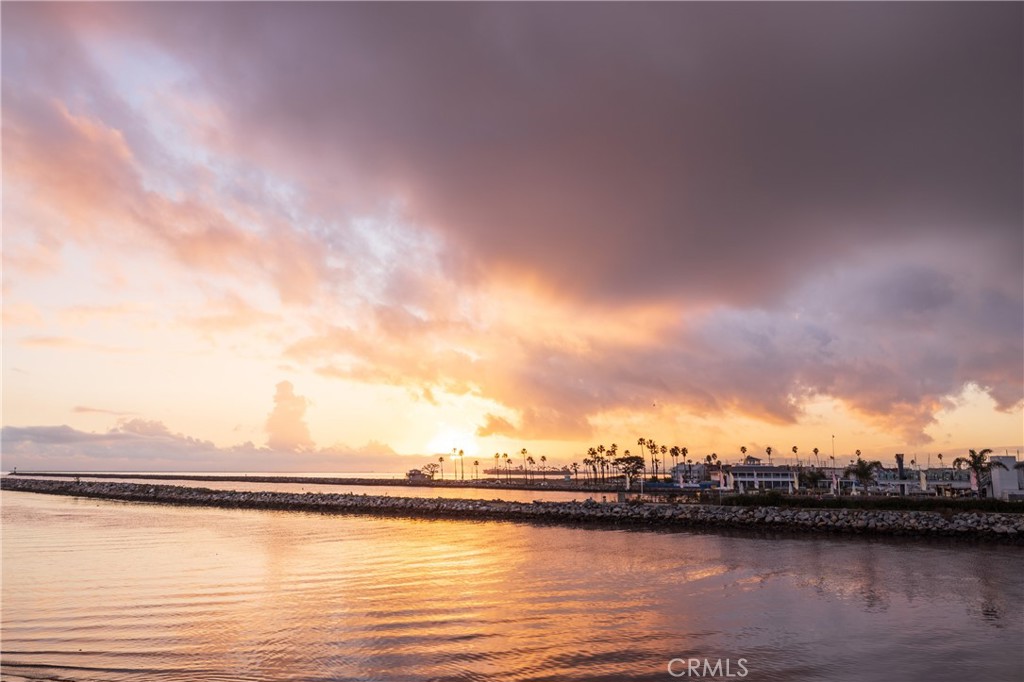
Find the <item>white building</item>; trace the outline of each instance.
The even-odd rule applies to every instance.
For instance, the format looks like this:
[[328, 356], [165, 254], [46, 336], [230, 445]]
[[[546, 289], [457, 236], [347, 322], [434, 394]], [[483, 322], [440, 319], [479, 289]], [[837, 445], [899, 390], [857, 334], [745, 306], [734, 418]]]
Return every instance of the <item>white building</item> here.
[[774, 489], [792, 492], [799, 489], [798, 470], [783, 466], [747, 465], [734, 465], [726, 473], [725, 487], [735, 490], [741, 493], [756, 490], [769, 490]]
[[[993, 464], [989, 480], [985, 482], [986, 496], [1001, 500], [1020, 499], [1024, 498], [1024, 469], [1016, 469], [1017, 460], [1010, 456], [993, 456], [989, 458]], [[1002, 464], [1004, 468], [998, 468], [997, 462]]]
[[706, 480], [708, 473], [707, 468], [704, 463], [696, 463], [690, 464], [684, 463], [680, 463], [670, 469], [670, 474], [674, 482], [681, 486], [688, 483], [700, 482]]

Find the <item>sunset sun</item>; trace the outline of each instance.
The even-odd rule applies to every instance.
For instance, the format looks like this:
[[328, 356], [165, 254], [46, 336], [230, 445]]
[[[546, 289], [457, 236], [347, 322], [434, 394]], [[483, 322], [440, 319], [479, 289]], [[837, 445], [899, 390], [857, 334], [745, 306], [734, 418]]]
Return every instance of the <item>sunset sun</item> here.
[[476, 438], [472, 431], [464, 429], [442, 425], [434, 436], [427, 444], [425, 450], [427, 454], [433, 453], [450, 455], [454, 451], [462, 451], [465, 457], [477, 457], [480, 453], [480, 448]]

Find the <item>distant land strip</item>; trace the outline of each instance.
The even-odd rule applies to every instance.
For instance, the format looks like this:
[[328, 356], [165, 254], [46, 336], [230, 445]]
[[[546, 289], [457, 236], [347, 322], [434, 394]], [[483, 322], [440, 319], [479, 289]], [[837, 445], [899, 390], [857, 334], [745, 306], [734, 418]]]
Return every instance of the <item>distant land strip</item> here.
[[14, 491], [176, 505], [433, 518], [521, 521], [559, 524], [715, 530], [721, 528], [808, 533], [825, 533], [1024, 542], [1024, 515], [977, 512], [949, 514], [927, 511], [780, 508], [776, 507], [733, 507], [691, 504], [687, 505], [579, 502], [521, 502], [436, 498], [415, 498], [329, 493], [243, 492], [179, 486], [113, 482], [83, 482], [19, 477], [0, 478], [0, 489]]

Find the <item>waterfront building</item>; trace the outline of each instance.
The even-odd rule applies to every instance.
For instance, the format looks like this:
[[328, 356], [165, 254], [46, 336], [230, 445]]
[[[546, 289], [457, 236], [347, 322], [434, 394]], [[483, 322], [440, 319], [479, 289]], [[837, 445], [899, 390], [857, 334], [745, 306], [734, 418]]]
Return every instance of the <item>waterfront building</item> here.
[[922, 494], [945, 496], [954, 496], [966, 494], [971, 491], [969, 472], [949, 467], [920, 469], [910, 468], [904, 469], [898, 468], [884, 468], [877, 471], [875, 477], [875, 491], [884, 494], [911, 495]]
[[694, 483], [707, 480], [709, 471], [704, 463], [695, 463], [689, 464], [684, 462], [676, 465], [669, 470], [671, 478], [677, 485], [682, 486], [689, 483]]
[[412, 481], [427, 481], [431, 480], [431, 477], [423, 472], [419, 469], [413, 469], [408, 471], [406, 475], [407, 480]]
[[798, 471], [795, 467], [781, 466], [770, 466], [757, 464], [749, 465], [745, 464], [729, 467], [725, 473], [725, 487], [741, 493], [754, 490], [780, 490], [788, 492], [793, 492], [799, 489]]
[[[1006, 501], [1013, 500], [1024, 500], [1024, 469], [1016, 468], [1017, 461], [1015, 457], [1007, 456], [991, 456], [990, 460], [993, 464], [990, 474], [984, 477], [980, 484], [985, 493], [985, 496]], [[995, 463], [1003, 464], [1002, 469]]]

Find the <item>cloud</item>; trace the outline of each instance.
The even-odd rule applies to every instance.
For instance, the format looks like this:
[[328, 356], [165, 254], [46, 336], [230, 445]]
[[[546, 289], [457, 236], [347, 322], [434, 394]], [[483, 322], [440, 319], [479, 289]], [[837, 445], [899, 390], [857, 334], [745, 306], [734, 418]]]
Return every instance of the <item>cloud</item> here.
[[495, 435], [511, 435], [516, 433], [517, 429], [510, 421], [502, 417], [492, 414], [485, 414], [485, 423], [477, 428], [476, 435], [483, 437]]
[[4, 329], [10, 329], [13, 327], [37, 327], [43, 325], [43, 315], [36, 306], [29, 304], [4, 304], [2, 314], [2, 322]]
[[314, 445], [304, 418], [308, 403], [306, 398], [295, 394], [292, 384], [286, 380], [277, 384], [274, 399], [274, 407], [267, 419], [265, 427], [268, 434], [268, 444], [271, 449], [289, 451], [311, 450]]
[[22, 427], [4, 426], [0, 432], [5, 468], [16, 467], [22, 470], [59, 471], [275, 471], [376, 472], [405, 471], [415, 459], [397, 455], [385, 444], [373, 441], [360, 449], [339, 445], [326, 449], [297, 452], [258, 448], [249, 443], [223, 448], [206, 441], [172, 431], [159, 421], [137, 419], [122, 424], [104, 433], [85, 432], [66, 425]]
[[[312, 239], [283, 223], [270, 212], [260, 213], [258, 207], [214, 201], [200, 192], [175, 196], [148, 189], [146, 175], [152, 171], [143, 165], [145, 151], [130, 145], [126, 134], [104, 119], [123, 117], [126, 105], [109, 94], [103, 98], [109, 110], [76, 113], [66, 103], [11, 85], [5, 88], [4, 125], [6, 182], [16, 196], [32, 194], [35, 214], [10, 226], [16, 250], [11, 265], [19, 266], [21, 248], [35, 254], [26, 262], [57, 261], [55, 253], [68, 241], [92, 247], [99, 245], [157, 255], [189, 270], [242, 277], [256, 275], [267, 279], [286, 303], [309, 302], [327, 276], [323, 253]], [[259, 213], [255, 225], [242, 219]], [[52, 254], [44, 258], [38, 251], [44, 248]], [[108, 229], [112, 223], [121, 229]]]
[[80, 405], [73, 407], [72, 412], [78, 414], [100, 414], [121, 417], [132, 415], [134, 413], [128, 412], [124, 412], [106, 409]]
[[20, 344], [28, 347], [74, 349], [111, 354], [121, 354], [137, 352], [136, 348], [109, 345], [71, 337], [34, 335], [19, 339]]
[[173, 436], [167, 426], [161, 422], [156, 420], [147, 420], [139, 418], [135, 418], [127, 420], [121, 420], [118, 425], [112, 432], [119, 433], [125, 433], [152, 438], [172, 438]]
[[252, 305], [237, 293], [230, 292], [219, 299], [207, 302], [200, 314], [191, 313], [183, 319], [203, 334], [213, 337], [225, 333], [237, 331], [246, 331], [258, 326], [272, 324], [279, 319], [274, 315], [263, 311]]
[[232, 125], [219, 130], [229, 150], [299, 181], [315, 206], [349, 212], [400, 197], [416, 219], [448, 235], [471, 268], [526, 270], [577, 296], [621, 299], [677, 295], [741, 306], [771, 303], [810, 270], [821, 271], [870, 242], [879, 249], [909, 239], [957, 237], [965, 225], [1020, 245], [1020, 39], [1018, 8], [912, 5], [722, 7], [666, 4], [651, 7], [515, 6], [386, 7], [333, 4], [304, 10], [271, 5], [245, 9], [246, 24], [269, 41], [253, 42], [233, 29], [239, 11], [228, 8], [134, 8], [116, 12], [118, 29], [135, 31], [189, 65]]
[[[186, 316], [191, 327], [210, 338], [283, 320], [249, 291], [268, 287], [293, 311], [280, 350], [290, 362], [333, 379], [402, 386], [433, 401], [470, 394], [490, 403], [477, 433], [528, 438], [586, 438], [600, 415], [658, 404], [695, 416], [742, 415], [777, 424], [798, 424], [808, 401], [829, 395], [873, 425], [919, 442], [939, 409], [968, 385], [978, 385], [1008, 411], [1024, 399], [1022, 233], [1024, 81], [1020, 7], [1012, 4], [700, 4], [321, 4], [298, 6], [265, 5], [12, 5], [3, 26], [5, 181], [17, 220], [5, 222], [5, 262], [24, 278], [58, 267], [65, 242], [174, 264], [191, 278], [217, 280], [207, 306]], [[313, 449], [303, 418], [308, 402], [283, 381], [266, 425], [272, 448]], [[48, 332], [23, 341], [37, 347], [71, 347], [70, 336]], [[131, 58], [158, 86], [136, 83], [111, 55]]]

